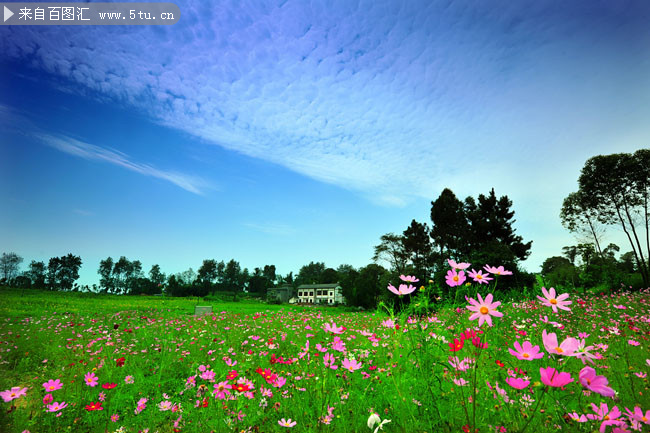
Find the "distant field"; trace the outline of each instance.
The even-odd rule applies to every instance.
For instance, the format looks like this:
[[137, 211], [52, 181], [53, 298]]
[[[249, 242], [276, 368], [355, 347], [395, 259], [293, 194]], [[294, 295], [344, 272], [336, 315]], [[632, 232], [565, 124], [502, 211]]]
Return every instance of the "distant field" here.
[[[290, 429], [300, 432], [374, 432], [379, 422], [368, 428], [370, 414], [378, 414], [385, 432], [544, 432], [551, 431], [584, 432], [609, 431], [624, 424], [648, 429], [637, 414], [650, 409], [649, 362], [650, 298], [648, 291], [587, 298], [569, 297], [571, 311], [554, 311], [536, 300], [488, 306], [490, 311], [504, 314], [491, 316], [494, 327], [471, 321], [468, 309], [447, 309], [425, 317], [389, 316], [375, 312], [349, 313], [339, 309], [269, 305], [253, 301], [211, 303], [215, 314], [201, 317], [191, 315], [197, 299], [102, 296], [69, 293], [0, 291], [0, 390], [5, 401], [0, 403], [0, 432], [211, 432], [278, 432]], [[526, 349], [527, 340], [537, 348]]]

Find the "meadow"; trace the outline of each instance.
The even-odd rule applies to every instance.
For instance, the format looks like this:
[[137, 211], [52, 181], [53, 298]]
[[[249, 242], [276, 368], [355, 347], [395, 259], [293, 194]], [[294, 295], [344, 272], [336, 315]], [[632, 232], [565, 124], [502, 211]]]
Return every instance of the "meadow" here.
[[405, 297], [430, 290], [407, 277], [391, 288], [395, 302], [376, 311], [352, 312], [327, 307], [274, 305], [257, 302], [213, 302], [213, 315], [192, 316], [196, 299], [88, 295], [5, 289], [0, 294], [0, 388], [2, 395], [0, 422], [1, 432], [278, 432], [290, 430], [302, 432], [595, 432], [650, 431], [650, 392], [647, 374], [650, 370], [650, 289], [602, 295], [559, 294], [545, 289], [532, 298], [500, 303], [499, 292], [489, 285], [476, 285], [476, 291], [463, 306], [439, 308], [435, 313], [416, 315], [411, 308], [397, 309]]

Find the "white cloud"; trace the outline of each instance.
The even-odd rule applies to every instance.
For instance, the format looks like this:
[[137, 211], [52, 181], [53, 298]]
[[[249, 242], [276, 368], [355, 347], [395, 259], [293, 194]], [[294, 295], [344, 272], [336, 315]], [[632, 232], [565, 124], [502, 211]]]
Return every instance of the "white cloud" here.
[[156, 168], [148, 164], [132, 161], [129, 156], [119, 151], [90, 144], [65, 136], [54, 136], [40, 133], [32, 134], [47, 145], [63, 152], [88, 160], [100, 161], [109, 163], [143, 175], [161, 179], [172, 183], [179, 187], [196, 194], [203, 194], [204, 190], [208, 187], [208, 184], [200, 178], [172, 171], [167, 171]]

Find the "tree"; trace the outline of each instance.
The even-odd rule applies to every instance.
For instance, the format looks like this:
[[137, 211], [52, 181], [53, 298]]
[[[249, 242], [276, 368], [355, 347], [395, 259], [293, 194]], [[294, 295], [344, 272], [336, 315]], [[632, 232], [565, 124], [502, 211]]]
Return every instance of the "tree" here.
[[600, 242], [604, 231], [598, 221], [598, 216], [595, 210], [591, 208], [587, 205], [588, 200], [579, 192], [571, 193], [564, 199], [560, 215], [562, 225], [571, 232], [579, 235], [579, 241], [584, 242], [585, 237], [592, 239], [598, 252], [602, 255], [602, 250], [600, 246]]
[[276, 269], [275, 265], [265, 265], [263, 269], [263, 275], [269, 282], [272, 286], [275, 282], [277, 277], [276, 276]]
[[325, 264], [321, 262], [312, 262], [307, 265], [302, 266], [298, 274], [295, 279], [295, 284], [296, 286], [304, 284], [317, 284], [321, 283], [322, 275], [326, 268]]
[[348, 304], [349, 305], [354, 305], [353, 301], [354, 297], [354, 285], [355, 281], [359, 274], [357, 270], [353, 266], [346, 264], [341, 264], [337, 269], [337, 273], [338, 281], [342, 289], [342, 293]]
[[431, 211], [430, 215], [432, 223], [432, 227], [430, 233], [432, 240], [439, 250], [439, 256], [442, 261], [446, 257], [450, 257], [456, 259], [461, 259], [466, 252], [468, 231], [469, 228], [464, 205], [449, 188], [445, 188], [437, 199], [431, 203]]
[[[628, 239], [633, 252], [645, 286], [650, 285], [650, 271], [646, 258], [650, 253], [650, 234], [648, 230], [648, 190], [647, 163], [650, 157], [645, 149], [633, 154], [622, 153], [616, 154], [595, 156], [586, 161], [579, 177], [579, 192], [584, 199], [585, 207], [596, 214], [598, 221], [604, 224], [620, 226]], [[639, 237], [638, 218], [642, 219], [641, 227], [645, 228], [646, 234], [645, 252]]]
[[20, 265], [23, 261], [23, 258], [14, 252], [8, 253], [3, 253], [0, 259], [0, 274], [7, 285], [11, 280], [17, 276], [19, 271]]
[[422, 278], [428, 277], [429, 272], [429, 262], [431, 257], [432, 249], [428, 225], [420, 223], [413, 219], [409, 227], [403, 232], [403, 246], [408, 258], [414, 266], [417, 275]]
[[46, 267], [44, 262], [32, 260], [29, 265], [29, 269], [26, 276], [30, 279], [32, 287], [39, 288], [45, 288], [46, 272]]
[[390, 268], [399, 273], [403, 273], [408, 261], [408, 255], [404, 247], [403, 236], [392, 233], [388, 233], [380, 237], [380, 244], [374, 247], [374, 254], [372, 259], [375, 263], [384, 262], [389, 264]]
[[332, 268], [326, 268], [321, 275], [320, 279], [320, 283], [323, 284], [330, 284], [337, 283], [338, 281], [338, 274], [336, 270]]
[[149, 279], [157, 286], [162, 286], [166, 280], [166, 278], [165, 274], [161, 272], [161, 268], [158, 264], [154, 264], [150, 270], [149, 273]]
[[72, 254], [69, 254], [61, 257], [54, 257], [49, 260], [48, 267], [48, 283], [51, 288], [61, 288], [65, 290], [72, 290], [74, 283], [79, 277], [78, 272], [82, 264], [81, 258]]
[[542, 275], [545, 281], [545, 285], [556, 286], [560, 286], [564, 287], [569, 286], [575, 287], [578, 277], [578, 273], [575, 266], [571, 262], [570, 260], [564, 257], [556, 256], [545, 259], [542, 267]]
[[356, 279], [355, 280], [353, 294], [351, 299], [346, 298], [349, 304], [366, 308], [375, 308], [377, 301], [382, 289], [382, 278], [386, 272], [386, 269], [379, 265], [373, 263], [361, 268]]
[[115, 281], [113, 277], [113, 267], [114, 265], [112, 257], [108, 257], [107, 259], [100, 261], [98, 272], [100, 276], [100, 282], [99, 280], [100, 287], [104, 287], [104, 290], [109, 293], [114, 293], [115, 287]]

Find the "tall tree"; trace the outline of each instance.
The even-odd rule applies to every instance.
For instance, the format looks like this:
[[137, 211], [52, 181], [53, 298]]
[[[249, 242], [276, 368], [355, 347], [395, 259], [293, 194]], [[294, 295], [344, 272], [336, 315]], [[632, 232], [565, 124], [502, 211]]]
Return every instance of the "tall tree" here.
[[413, 219], [409, 227], [403, 232], [403, 243], [404, 249], [415, 269], [417, 274], [422, 278], [427, 277], [429, 273], [428, 270], [432, 251], [432, 247], [427, 224], [420, 223]]
[[[628, 239], [633, 252], [645, 286], [650, 285], [650, 274], [648, 264], [645, 259], [650, 253], [647, 247], [645, 252], [640, 240], [637, 228], [637, 216], [644, 213], [647, 203], [644, 199], [647, 195], [647, 179], [643, 180], [647, 167], [641, 166], [646, 160], [646, 152], [640, 152], [634, 155], [625, 153], [595, 156], [586, 161], [579, 178], [579, 192], [585, 199], [585, 206], [597, 213], [599, 222], [620, 226]], [[648, 238], [647, 219], [647, 209], [643, 225], [646, 229], [646, 238]]]
[[112, 257], [109, 257], [105, 259], [100, 261], [98, 272], [100, 279], [99, 283], [100, 287], [104, 287], [105, 291], [109, 293], [114, 293], [115, 289], [115, 281], [113, 277], [113, 267], [114, 265]]
[[149, 272], [149, 278], [155, 285], [159, 287], [163, 285], [166, 280], [166, 278], [165, 274], [161, 272], [161, 268], [158, 264], [154, 264], [151, 268]]
[[29, 268], [27, 272], [27, 275], [31, 281], [32, 287], [37, 288], [44, 288], [46, 279], [46, 267], [44, 262], [32, 260], [29, 265]]
[[432, 223], [432, 227], [430, 233], [432, 240], [439, 250], [439, 256], [441, 260], [445, 257], [451, 257], [457, 259], [461, 259], [466, 253], [468, 230], [468, 223], [463, 204], [450, 189], [445, 188], [437, 199], [431, 203], [431, 211], [430, 215]]
[[60, 257], [54, 257], [49, 260], [48, 267], [48, 282], [51, 288], [60, 288], [66, 290], [71, 290], [75, 281], [79, 278], [79, 270], [82, 264], [81, 258], [72, 254]]
[[307, 265], [302, 266], [298, 274], [295, 279], [295, 285], [310, 284], [317, 284], [321, 283], [322, 275], [326, 268], [325, 263], [312, 261]]
[[560, 215], [562, 225], [571, 232], [579, 235], [579, 241], [584, 242], [586, 237], [593, 241], [599, 254], [603, 255], [600, 243], [602, 236], [604, 230], [598, 220], [598, 216], [596, 211], [587, 205], [588, 200], [579, 192], [572, 192], [564, 199]]
[[0, 259], [0, 274], [7, 285], [8, 283], [18, 275], [19, 268], [24, 258], [13, 252], [9, 253], [3, 253]]
[[264, 277], [268, 280], [272, 286], [275, 282], [277, 277], [276, 274], [276, 269], [275, 265], [265, 265], [262, 272]]
[[374, 254], [372, 260], [377, 263], [382, 262], [388, 263], [391, 269], [396, 271], [398, 273], [403, 273], [408, 261], [408, 255], [404, 246], [404, 237], [393, 233], [388, 233], [380, 237], [380, 244], [374, 247]]

